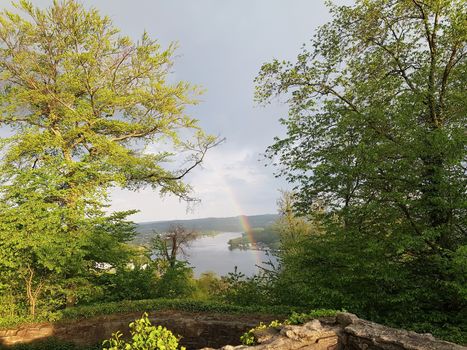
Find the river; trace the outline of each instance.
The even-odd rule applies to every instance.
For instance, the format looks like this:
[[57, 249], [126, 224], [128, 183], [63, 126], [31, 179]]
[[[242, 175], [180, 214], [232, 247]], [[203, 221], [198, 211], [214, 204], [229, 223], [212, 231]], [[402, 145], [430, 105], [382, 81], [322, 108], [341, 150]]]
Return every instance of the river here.
[[230, 272], [234, 271], [235, 265], [239, 271], [249, 277], [259, 271], [257, 265], [268, 267], [263, 263], [271, 259], [276, 264], [276, 259], [272, 256], [268, 256], [265, 251], [255, 250], [229, 250], [228, 242], [230, 239], [240, 237], [242, 233], [236, 232], [220, 233], [214, 236], [204, 236], [191, 242], [190, 246], [186, 249], [187, 255], [185, 258], [194, 268], [194, 273], [195, 277], [199, 277], [201, 273], [210, 271], [215, 272], [218, 276], [226, 275]]

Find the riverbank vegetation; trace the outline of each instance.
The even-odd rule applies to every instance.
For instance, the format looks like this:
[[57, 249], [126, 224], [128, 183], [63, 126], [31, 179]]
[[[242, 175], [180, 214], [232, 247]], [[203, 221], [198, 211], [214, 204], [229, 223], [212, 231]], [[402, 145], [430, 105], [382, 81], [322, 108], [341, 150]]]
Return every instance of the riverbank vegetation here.
[[273, 251], [279, 249], [280, 245], [280, 237], [279, 232], [272, 226], [262, 228], [256, 228], [242, 233], [240, 237], [232, 239], [228, 241], [229, 249], [250, 249], [269, 250]]

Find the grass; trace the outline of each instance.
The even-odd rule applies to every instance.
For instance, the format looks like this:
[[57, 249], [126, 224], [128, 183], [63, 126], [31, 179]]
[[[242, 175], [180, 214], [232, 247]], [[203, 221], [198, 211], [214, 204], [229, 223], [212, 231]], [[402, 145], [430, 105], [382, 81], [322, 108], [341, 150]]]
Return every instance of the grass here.
[[47, 317], [32, 319], [28, 317], [20, 318], [22, 317], [0, 318], [0, 328], [10, 328], [15, 327], [21, 324], [36, 322], [58, 322], [68, 320], [77, 320], [118, 313], [173, 310], [192, 312], [205, 312], [244, 315], [253, 314], [259, 314], [279, 316], [287, 316], [293, 311], [298, 311], [293, 308], [285, 306], [241, 306], [217, 302], [189, 299], [152, 299], [150, 300], [140, 300], [100, 303], [89, 305], [78, 306], [61, 310], [51, 314]]
[[137, 312], [167, 310], [175, 310], [193, 312], [204, 312], [234, 314], [258, 314], [281, 315], [288, 315], [291, 311], [290, 307], [280, 306], [267, 307], [261, 306], [241, 306], [216, 302], [190, 299], [153, 299], [151, 300], [123, 301], [97, 304], [86, 306], [81, 306], [62, 310], [60, 319], [76, 319], [89, 318], [95, 316], [112, 314], [120, 312]]

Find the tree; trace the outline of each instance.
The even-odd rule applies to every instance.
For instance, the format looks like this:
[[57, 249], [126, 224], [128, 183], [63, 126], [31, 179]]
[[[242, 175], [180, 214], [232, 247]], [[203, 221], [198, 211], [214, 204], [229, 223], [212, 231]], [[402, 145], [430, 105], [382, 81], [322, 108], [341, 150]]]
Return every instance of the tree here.
[[[318, 238], [328, 244], [318, 246], [313, 238], [307, 248], [307, 267], [319, 287], [334, 281], [334, 290], [329, 290], [328, 296], [341, 293], [342, 308], [349, 304], [360, 310], [402, 323], [414, 323], [419, 316], [439, 325], [459, 318], [467, 303], [458, 290], [460, 278], [451, 267], [466, 243], [465, 174], [466, 155], [465, 146], [467, 62], [466, 58], [467, 17], [465, 0], [357, 0], [355, 6], [331, 6], [333, 20], [319, 29], [311, 44], [311, 49], [303, 48], [295, 63], [275, 60], [263, 65], [256, 80], [258, 101], [265, 102], [278, 95], [286, 96], [289, 107], [289, 117], [281, 120], [288, 130], [287, 137], [277, 139], [268, 150], [268, 156], [281, 167], [279, 173], [295, 184], [298, 201], [295, 208], [304, 216], [315, 202], [322, 201], [327, 208], [325, 222], [327, 236]], [[319, 264], [335, 272], [333, 281], [312, 265]], [[376, 290], [383, 304], [370, 304], [377, 299]]]
[[195, 230], [189, 230], [179, 224], [169, 226], [168, 231], [162, 234], [158, 234], [152, 239], [151, 246], [153, 253], [156, 257], [155, 263], [158, 269], [158, 278], [155, 289], [156, 296], [161, 297], [184, 297], [191, 296], [195, 290], [195, 286], [193, 278], [193, 269], [186, 260], [181, 260], [181, 256], [187, 257], [186, 249], [197, 236]]
[[176, 225], [171, 225], [168, 230], [168, 231], [163, 234], [157, 234], [152, 240], [151, 244], [155, 255], [168, 263], [170, 267], [174, 267], [177, 261], [177, 257], [181, 255], [186, 256], [186, 248], [188, 247], [192, 240], [196, 239], [197, 235], [194, 230], [188, 230], [180, 224]]
[[[30, 287], [26, 287], [30, 302], [43, 291], [45, 281], [71, 279], [83, 268], [90, 232], [104, 214], [102, 210], [110, 188], [117, 186], [130, 189], [137, 189], [148, 186], [190, 201], [190, 186], [182, 182], [183, 177], [202, 161], [207, 150], [219, 142], [216, 138], [204, 134], [195, 120], [184, 113], [185, 106], [195, 103], [199, 89], [185, 82], [170, 84], [167, 80], [175, 47], [172, 43], [166, 50], [144, 33], [137, 43], [120, 34], [108, 17], [101, 17], [96, 9], [87, 10], [74, 0], [55, 1], [50, 8], [42, 10], [23, 0], [15, 4], [18, 13], [4, 10], [0, 15], [0, 126], [13, 131], [12, 136], [1, 139], [0, 180], [1, 213], [0, 232], [3, 248], [0, 258], [3, 268], [21, 271]], [[187, 153], [187, 159], [180, 168], [164, 166], [174, 154]], [[156, 142], [163, 144], [158, 152], [149, 152], [147, 146]]]
[[[318, 223], [311, 222], [310, 219], [296, 215], [294, 208], [296, 201], [296, 194], [286, 191], [281, 191], [281, 197], [277, 202], [279, 217], [274, 226], [280, 235], [281, 245], [285, 249], [291, 249], [293, 245], [297, 249], [301, 250], [301, 240], [313, 234], [319, 234], [320, 232]], [[320, 208], [315, 208], [314, 213], [319, 212]], [[286, 252], [283, 249], [282, 252]]]
[[[279, 218], [275, 221], [274, 228], [279, 232], [280, 238], [280, 248], [277, 253], [279, 263], [277, 268], [273, 270], [271, 276], [274, 281], [273, 286], [273, 292], [279, 304], [285, 304], [290, 303], [294, 304], [307, 303], [307, 297], [310, 288], [314, 289], [310, 284], [309, 274], [304, 272], [303, 259], [308, 253], [307, 244], [312, 236], [320, 236], [323, 232], [321, 226], [315, 217], [313, 221], [312, 214], [318, 213], [319, 209], [308, 213], [307, 217], [297, 215], [294, 209], [296, 201], [296, 194], [286, 191], [281, 191], [281, 196], [277, 202]], [[292, 301], [291, 295], [294, 296]]]

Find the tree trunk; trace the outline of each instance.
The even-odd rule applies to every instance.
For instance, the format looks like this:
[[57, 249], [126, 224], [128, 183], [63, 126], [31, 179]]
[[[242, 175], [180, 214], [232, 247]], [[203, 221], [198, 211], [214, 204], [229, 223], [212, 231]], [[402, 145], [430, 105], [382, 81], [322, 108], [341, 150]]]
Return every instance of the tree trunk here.
[[35, 273], [33, 269], [32, 269], [29, 264], [27, 267], [28, 273], [27, 277], [24, 278], [26, 283], [26, 290], [29, 307], [29, 311], [32, 318], [35, 318], [37, 301], [39, 297], [42, 290], [43, 285], [43, 281], [41, 279], [39, 282], [36, 288], [34, 288], [34, 277]]

